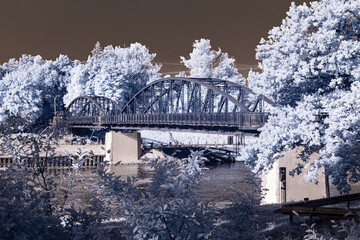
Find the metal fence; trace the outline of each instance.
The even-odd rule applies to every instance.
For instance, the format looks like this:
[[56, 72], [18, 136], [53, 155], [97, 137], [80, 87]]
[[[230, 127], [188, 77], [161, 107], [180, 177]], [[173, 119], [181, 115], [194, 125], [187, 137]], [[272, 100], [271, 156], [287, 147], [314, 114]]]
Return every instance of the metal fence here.
[[[55, 156], [53, 157], [40, 157], [35, 159], [31, 158], [25, 158], [27, 157], [20, 158], [17, 162], [22, 165], [30, 167], [31, 166], [37, 167], [56, 168], [67, 168], [71, 167], [73, 163], [72, 159], [70, 159], [65, 156]], [[83, 166], [86, 167], [96, 167], [102, 164], [104, 159], [104, 156], [98, 155], [100, 156], [95, 155], [88, 158], [83, 162]], [[14, 160], [10, 157], [1, 157], [0, 160], [0, 166], [1, 168], [10, 166], [10, 165], [14, 163]]]

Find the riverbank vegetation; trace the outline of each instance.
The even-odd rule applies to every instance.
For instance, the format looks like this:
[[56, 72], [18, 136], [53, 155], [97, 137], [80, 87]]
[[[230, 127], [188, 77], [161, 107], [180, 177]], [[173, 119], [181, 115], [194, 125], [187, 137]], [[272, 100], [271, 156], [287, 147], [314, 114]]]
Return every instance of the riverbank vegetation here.
[[[105, 164], [95, 170], [98, 177], [96, 180], [83, 177], [85, 170], [81, 163], [92, 154], [80, 152], [75, 156], [68, 156], [72, 161], [72, 171], [56, 172], [55, 168], [49, 170], [24, 156], [15, 155], [16, 163], [1, 171], [0, 178], [0, 239], [7, 239], [304, 239], [329, 239], [336, 236], [342, 238], [354, 236], [358, 237], [360, 233], [357, 223], [353, 221], [330, 222], [318, 221], [318, 225], [306, 226], [306, 218], [295, 218], [295, 225], [289, 225], [288, 217], [272, 212], [280, 205], [259, 205], [262, 192], [259, 188], [259, 181], [251, 177], [247, 181], [252, 187], [246, 191], [235, 192], [228, 200], [227, 204], [203, 201], [198, 193], [203, 175], [205, 159], [201, 152], [192, 152], [188, 158], [182, 159], [171, 158], [147, 160], [153, 170], [150, 182], [138, 184], [142, 177], [124, 178], [113, 174]], [[48, 148], [48, 141], [39, 141], [29, 137], [36, 149]], [[336, 225], [338, 229], [332, 229], [330, 225]]]
[[[259, 180], [253, 175], [246, 179], [247, 187], [242, 191], [235, 191], [225, 202], [212, 202], [202, 198], [198, 191], [203, 180], [204, 162], [208, 161], [201, 152], [192, 152], [187, 158], [179, 159], [168, 156], [164, 159], [146, 160], [153, 170], [149, 181], [144, 182], [141, 176], [125, 178], [114, 174], [106, 163], [93, 170], [96, 179], [83, 176], [88, 170], [82, 164], [87, 158], [91, 158], [91, 153], [81, 152], [67, 156], [70, 167], [67, 171], [57, 171], [58, 166], [47, 168], [43, 161], [51, 161], [53, 156], [53, 145], [62, 134], [62, 129], [53, 129], [51, 136], [41, 137], [32, 134], [2, 135], [7, 144], [2, 144], [3, 150], [12, 151], [14, 163], [1, 171], [0, 178], [0, 239], [7, 239], [303, 239], [318, 239], [309, 237], [314, 236], [325, 239], [336, 236], [359, 236], [358, 224], [352, 221], [332, 222], [320, 220], [315, 226], [306, 226], [306, 218], [295, 218], [295, 225], [290, 225], [288, 217], [272, 212], [280, 205], [259, 205], [264, 191], [260, 187]], [[45, 153], [48, 157], [39, 161], [39, 152]], [[332, 225], [337, 225], [339, 230], [328, 228]]]
[[[22, 154], [23, 144], [10, 145], [16, 141], [3, 141], [2, 147], [10, 147], [15, 164], [0, 172], [0, 238], [5, 239], [264, 239], [300, 239], [329, 239], [333, 237], [348, 239], [359, 239], [359, 225], [351, 221], [334, 222], [321, 229], [314, 226], [296, 227], [294, 232], [291, 226], [276, 222], [276, 218], [271, 211], [259, 206], [261, 196], [259, 186], [255, 184], [252, 193], [237, 192], [224, 208], [217, 207], [215, 203], [200, 201], [196, 190], [201, 180], [203, 158], [199, 152], [195, 152], [187, 159], [170, 158], [150, 161], [154, 169], [152, 181], [143, 188], [137, 186], [137, 178], [122, 179], [108, 171], [105, 166], [97, 172], [101, 181], [88, 183], [85, 190], [90, 196], [86, 204], [74, 198], [74, 188], [84, 181], [81, 177], [81, 163], [73, 162], [74, 173], [50, 177], [43, 166], [22, 159], [37, 159], [41, 150], [48, 151], [51, 159], [51, 149], [46, 147], [47, 138], [38, 139], [28, 135], [20, 140], [32, 143], [31, 153]], [[250, 72], [247, 82], [256, 93], [265, 95], [275, 101], [275, 106], [265, 110], [272, 113], [260, 133], [257, 143], [246, 146], [241, 153], [241, 158], [258, 173], [266, 173], [283, 153], [299, 146], [304, 146], [298, 167], [290, 172], [294, 175], [308, 169], [307, 180], [316, 182], [320, 168], [325, 167], [326, 173], [342, 193], [350, 192], [349, 184], [359, 181], [360, 137], [360, 2], [356, 0], [321, 0], [298, 6], [292, 4], [280, 27], [272, 28], [267, 39], [262, 39], [257, 48], [257, 58], [260, 62], [261, 72]], [[13, 132], [28, 132], [27, 126], [46, 122], [52, 117], [57, 105], [59, 111], [74, 98], [81, 95], [103, 95], [111, 98], [122, 104], [148, 83], [162, 77], [160, 72], [161, 65], [153, 63], [155, 55], [138, 42], [126, 47], [101, 46], [97, 44], [86, 62], [74, 61], [61, 54], [55, 61], [45, 60], [38, 56], [24, 56], [17, 60], [12, 59], [0, 67], [0, 103], [7, 120], [3, 130]], [[189, 77], [215, 77], [228, 79], [241, 83], [246, 82], [234, 66], [234, 60], [220, 50], [211, 50], [210, 41], [205, 39], [195, 40], [193, 51], [188, 58], [180, 58], [190, 72]], [[316, 151], [320, 155], [313, 163], [309, 163], [309, 156]], [[61, 186], [54, 181], [54, 177], [63, 179]], [[88, 155], [81, 154], [73, 159], [82, 160]], [[331, 225], [336, 225], [338, 230], [331, 229]], [[17, 122], [19, 118], [29, 120]], [[178, 76], [187, 76], [183, 72]]]
[[[73, 171], [51, 174], [45, 165], [39, 164], [39, 152], [46, 152], [48, 158], [41, 161], [51, 160], [52, 155], [51, 138], [47, 137], [41, 138], [26, 134], [17, 135], [15, 141], [12, 133], [7, 140], [13, 139], [6, 146], [6, 150], [14, 153], [14, 163], [1, 171], [0, 178], [1, 209], [0, 214], [0, 239], [7, 239], [240, 239], [257, 239], [257, 229], [255, 207], [260, 202], [260, 193], [258, 188], [255, 184], [250, 193], [238, 192], [229, 200], [230, 204], [222, 208], [218, 208], [214, 202], [203, 202], [197, 192], [202, 178], [204, 157], [201, 152], [194, 152], [186, 159], [171, 158], [148, 160], [154, 172], [149, 183], [138, 185], [139, 177], [125, 179], [112, 173], [106, 164], [95, 170], [99, 177], [96, 182], [82, 177], [83, 170], [82, 163], [87, 157], [91, 157], [91, 153], [80, 153], [76, 156], [68, 156], [69, 161], [72, 160]], [[57, 137], [54, 132], [53, 137]]]

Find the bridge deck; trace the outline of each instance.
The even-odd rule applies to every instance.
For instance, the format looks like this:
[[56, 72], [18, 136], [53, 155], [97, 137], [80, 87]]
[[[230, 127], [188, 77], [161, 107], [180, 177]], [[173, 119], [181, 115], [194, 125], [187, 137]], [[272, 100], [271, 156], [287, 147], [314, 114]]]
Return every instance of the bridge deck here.
[[215, 113], [211, 114], [207, 113], [195, 113], [173, 114], [132, 114], [114, 115], [94, 117], [86, 116], [71, 116], [66, 118], [65, 121], [69, 124], [75, 126], [101, 126], [103, 127], [110, 126], [114, 127], [131, 128], [151, 127], [156, 128], [186, 128], [230, 131], [232, 132], [236, 131], [247, 132], [257, 132], [257, 129], [263, 126], [268, 117], [268, 113], [242, 113], [236, 112], [234, 113]]

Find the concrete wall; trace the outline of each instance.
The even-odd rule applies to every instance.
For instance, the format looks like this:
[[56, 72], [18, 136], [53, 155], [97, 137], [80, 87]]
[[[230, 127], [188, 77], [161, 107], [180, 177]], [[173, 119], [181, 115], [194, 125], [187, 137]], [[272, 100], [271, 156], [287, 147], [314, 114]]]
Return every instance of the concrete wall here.
[[[51, 140], [45, 140], [39, 141], [37, 146], [39, 151], [38, 153], [40, 157], [53, 156], [51, 155], [57, 156], [76, 155], [80, 151], [83, 153], [88, 153], [92, 152], [95, 156], [105, 156], [105, 150], [104, 145], [99, 144], [85, 145], [72, 145], [72, 135], [68, 135], [60, 139], [57, 139], [57, 141]], [[26, 155], [33, 155], [34, 148], [33, 148], [32, 144], [36, 144], [36, 142], [32, 142], [30, 141], [28, 145], [25, 144], [19, 140], [21, 135], [19, 134], [14, 134], [11, 145], [16, 146], [22, 146], [21, 151], [17, 152], [25, 156]], [[0, 157], [11, 157], [13, 156], [12, 152], [0, 151]], [[23, 137], [25, 140], [27, 135], [29, 139], [34, 138], [36, 139], [40, 136], [36, 134], [23, 134]], [[4, 140], [0, 138], [0, 144], [4, 144], [3, 142]]]
[[[298, 157], [301, 152], [301, 148], [297, 148], [288, 152], [273, 165], [273, 169], [269, 171], [269, 173], [262, 178], [262, 187], [268, 189], [262, 203], [266, 204], [271, 203], [281, 203], [282, 201], [281, 196], [282, 194], [280, 177], [280, 173], [279, 169], [282, 167], [286, 168], [286, 188], [285, 192], [286, 196], [285, 201], [287, 202], [304, 200], [304, 198], [309, 198], [309, 200], [315, 199], [322, 198], [326, 197], [326, 181], [324, 173], [322, 168], [318, 181], [319, 181], [318, 185], [313, 182], [308, 182], [304, 179], [304, 175], [307, 173], [307, 169], [303, 169], [303, 172], [299, 175], [292, 176], [288, 173], [295, 168], [297, 164], [303, 161]], [[310, 161], [313, 161], [319, 155], [315, 153], [310, 156]]]
[[[140, 162], [139, 160], [142, 154], [141, 146], [142, 142], [140, 133], [136, 132], [126, 133], [111, 131], [106, 133], [105, 144], [94, 144], [76, 145], [72, 145], [72, 135], [67, 136], [59, 141], [55, 143], [48, 142], [50, 145], [54, 147], [54, 152], [55, 156], [77, 155], [78, 152], [87, 153], [91, 153], [97, 156], [105, 156], [105, 161], [108, 161], [112, 164], [116, 164], [120, 162], [122, 164], [135, 164]], [[147, 157], [150, 158], [163, 157], [160, 152], [154, 150], [153, 154], [148, 153]], [[0, 152], [0, 157], [5, 159], [6, 158], [12, 158], [12, 155], [10, 153]], [[40, 151], [40, 157], [45, 157], [51, 154], [45, 149]], [[32, 151], [30, 147], [24, 146], [22, 150], [31, 153]], [[0, 144], [2, 139], [0, 137]], [[17, 144], [16, 142], [13, 144]]]
[[105, 160], [110, 161], [111, 164], [116, 164], [120, 162], [122, 164], [131, 164], [138, 163], [142, 153], [141, 146], [141, 136], [139, 132], [123, 133], [111, 131], [106, 133], [105, 140], [105, 149], [106, 153]]
[[280, 185], [279, 180], [279, 170], [278, 172], [279, 167], [279, 163], [277, 160], [273, 165], [273, 169], [269, 171], [269, 173], [263, 176], [261, 186], [262, 184], [262, 189], [266, 190], [262, 193], [265, 193], [265, 197], [261, 200], [263, 204], [274, 203], [280, 203], [279, 188]]
[[99, 145], [61, 145], [56, 146], [55, 150], [55, 154], [59, 156], [63, 156], [69, 154], [75, 154], [80, 151], [83, 153], [90, 153], [90, 151], [93, 155], [100, 156], [105, 156], [105, 145]]

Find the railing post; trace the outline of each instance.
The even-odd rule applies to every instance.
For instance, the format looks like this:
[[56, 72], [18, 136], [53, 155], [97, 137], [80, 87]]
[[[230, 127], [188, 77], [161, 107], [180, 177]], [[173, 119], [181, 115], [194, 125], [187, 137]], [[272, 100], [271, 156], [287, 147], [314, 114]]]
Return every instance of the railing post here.
[[240, 119], [239, 124], [239, 128], [242, 129], [243, 127], [243, 113], [240, 112], [238, 116], [239, 116], [239, 121]]

